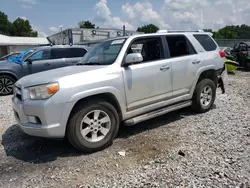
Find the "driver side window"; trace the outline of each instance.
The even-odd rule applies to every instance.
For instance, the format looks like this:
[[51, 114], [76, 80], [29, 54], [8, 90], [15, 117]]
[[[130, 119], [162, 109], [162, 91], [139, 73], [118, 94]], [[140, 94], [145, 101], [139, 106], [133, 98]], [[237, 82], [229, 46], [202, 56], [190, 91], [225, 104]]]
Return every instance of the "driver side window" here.
[[135, 40], [130, 46], [128, 50], [127, 54], [135, 53], [139, 53], [142, 55], [143, 59], [143, 63], [148, 62], [157, 61], [163, 59], [163, 49], [162, 42], [160, 37], [155, 37], [153, 38], [146, 38]]
[[50, 53], [50, 49], [44, 49], [46, 50], [42, 50], [37, 52], [27, 59], [34, 61], [45, 60], [46, 60], [51, 58]]

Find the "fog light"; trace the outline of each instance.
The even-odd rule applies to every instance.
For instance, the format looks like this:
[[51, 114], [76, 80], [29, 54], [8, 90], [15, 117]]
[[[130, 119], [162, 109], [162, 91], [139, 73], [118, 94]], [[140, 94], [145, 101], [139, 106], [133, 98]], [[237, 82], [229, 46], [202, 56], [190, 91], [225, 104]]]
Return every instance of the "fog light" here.
[[38, 117], [32, 116], [28, 116], [28, 120], [30, 123], [39, 124], [41, 123], [40, 119]]

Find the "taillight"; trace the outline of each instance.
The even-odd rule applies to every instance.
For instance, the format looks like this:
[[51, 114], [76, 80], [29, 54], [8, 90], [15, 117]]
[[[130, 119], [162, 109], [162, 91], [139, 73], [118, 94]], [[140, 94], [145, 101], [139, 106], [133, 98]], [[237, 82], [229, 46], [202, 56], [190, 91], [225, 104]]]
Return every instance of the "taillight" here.
[[224, 51], [219, 51], [220, 57], [223, 58], [227, 55], [226, 54]]

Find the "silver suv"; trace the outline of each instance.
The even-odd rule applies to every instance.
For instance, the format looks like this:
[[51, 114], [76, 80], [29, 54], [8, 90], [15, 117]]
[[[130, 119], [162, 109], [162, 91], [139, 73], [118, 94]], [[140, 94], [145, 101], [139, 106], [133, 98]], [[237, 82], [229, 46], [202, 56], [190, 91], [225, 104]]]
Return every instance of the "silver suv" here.
[[67, 137], [71, 144], [81, 151], [90, 152], [101, 150], [110, 145], [117, 134], [121, 122], [126, 126], [130, 126], [175, 110], [190, 106], [195, 112], [202, 113], [209, 111], [213, 105], [215, 100], [217, 87], [221, 87], [224, 94], [227, 84], [227, 74], [224, 63], [224, 52], [219, 51], [219, 47], [211, 37], [209, 33], [201, 32], [171, 32], [167, 31], [156, 33], [110, 39], [96, 45], [83, 57], [78, 65], [39, 73], [22, 78], [15, 85], [15, 92], [12, 101], [15, 116], [23, 131], [27, 134], [40, 137], [57, 138]]

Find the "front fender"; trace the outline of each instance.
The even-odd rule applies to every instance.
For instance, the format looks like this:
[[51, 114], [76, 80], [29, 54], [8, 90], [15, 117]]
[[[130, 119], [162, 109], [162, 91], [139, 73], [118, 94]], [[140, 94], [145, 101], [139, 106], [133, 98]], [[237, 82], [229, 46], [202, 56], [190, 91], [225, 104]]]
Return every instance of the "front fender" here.
[[15, 78], [16, 78], [17, 81], [19, 78], [17, 74], [11, 71], [7, 70], [0, 70], [0, 74], [6, 74], [11, 75]]
[[89, 90], [86, 90], [75, 94], [70, 98], [70, 102], [73, 102], [75, 104], [80, 100], [85, 98], [101, 94], [112, 94], [116, 99], [120, 106], [121, 111], [123, 115], [126, 113], [126, 107], [125, 96], [115, 88], [114, 87], [106, 86], [107, 87], [102, 87]]

